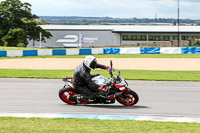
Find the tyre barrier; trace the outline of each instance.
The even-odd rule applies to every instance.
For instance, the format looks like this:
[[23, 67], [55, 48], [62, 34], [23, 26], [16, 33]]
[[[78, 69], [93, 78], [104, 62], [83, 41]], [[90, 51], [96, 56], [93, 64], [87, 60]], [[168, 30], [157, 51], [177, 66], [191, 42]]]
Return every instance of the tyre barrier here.
[[30, 56], [45, 56], [64, 55], [83, 55], [102, 54], [200, 54], [200, 47], [137, 47], [133, 48], [97, 48], [79, 49], [48, 49], [30, 50], [10, 50], [4, 51], [6, 50], [0, 50], [0, 57], [11, 57]]

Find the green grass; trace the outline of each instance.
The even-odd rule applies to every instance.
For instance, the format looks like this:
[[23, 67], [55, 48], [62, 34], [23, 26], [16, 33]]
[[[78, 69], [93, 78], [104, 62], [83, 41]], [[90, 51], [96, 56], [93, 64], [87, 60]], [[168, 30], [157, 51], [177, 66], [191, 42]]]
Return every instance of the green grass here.
[[[103, 55], [92, 55], [95, 56], [97, 58], [200, 58], [200, 54], [126, 54], [128, 55], [122, 54], [105, 54]], [[0, 57], [0, 59], [8, 59], [25, 58], [83, 58], [88, 55], [67, 55], [65, 56], [36, 56], [20, 57]]]
[[[125, 79], [130, 80], [146, 80], [165, 81], [200, 81], [200, 71], [163, 71], [143, 70], [121, 70], [121, 74]], [[56, 79], [60, 79], [65, 77], [66, 76], [70, 77], [74, 75], [73, 74], [74, 70], [31, 70], [11, 69], [0, 69], [0, 77], [5, 78], [37, 78]], [[103, 70], [93, 70], [92, 73], [98, 73], [109, 78], [109, 75], [107, 71]]]
[[198, 123], [188, 123], [166, 122], [157, 122], [145, 121], [123, 120], [114, 120], [82, 119], [58, 119], [36, 118], [21, 118], [5, 117], [1, 117], [0, 120], [0, 132], [3, 133], [97, 133], [102, 132], [107, 133], [134, 133], [132, 132], [138, 133], [136, 132], [143, 133], [199, 133], [200, 131], [200, 124]]
[[29, 70], [13, 69], [0, 69], [0, 77], [9, 78], [41, 78], [52, 79], [63, 78], [67, 75], [69, 75], [68, 77], [73, 75], [74, 70]]

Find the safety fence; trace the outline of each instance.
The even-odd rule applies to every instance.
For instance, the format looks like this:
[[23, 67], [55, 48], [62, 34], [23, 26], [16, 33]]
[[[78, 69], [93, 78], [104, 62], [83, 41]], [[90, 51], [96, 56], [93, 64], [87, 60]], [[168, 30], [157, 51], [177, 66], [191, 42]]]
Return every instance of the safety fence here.
[[30, 56], [45, 56], [64, 55], [83, 55], [102, 54], [200, 54], [200, 47], [136, 47], [132, 48], [128, 47], [130, 48], [97, 48], [79, 49], [48, 49], [30, 50], [6, 50], [8, 51], [1, 50], [0, 53], [0, 57], [11, 57]]

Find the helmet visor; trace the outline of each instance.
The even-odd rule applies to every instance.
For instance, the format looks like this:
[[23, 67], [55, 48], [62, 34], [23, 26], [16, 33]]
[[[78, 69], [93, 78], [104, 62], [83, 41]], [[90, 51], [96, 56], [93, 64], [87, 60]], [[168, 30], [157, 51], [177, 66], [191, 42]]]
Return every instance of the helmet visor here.
[[95, 69], [96, 67], [97, 62], [95, 58], [91, 63], [90, 66], [90, 68]]

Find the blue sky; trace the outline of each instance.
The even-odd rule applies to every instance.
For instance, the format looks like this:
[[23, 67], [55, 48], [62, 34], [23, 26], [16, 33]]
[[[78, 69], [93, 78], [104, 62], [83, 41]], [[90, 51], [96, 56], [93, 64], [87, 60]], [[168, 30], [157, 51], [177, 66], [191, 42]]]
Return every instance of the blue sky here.
[[[155, 18], [155, 14], [157, 14], [157, 18], [177, 18], [177, 0], [20, 0], [23, 2], [27, 2], [31, 4], [32, 6], [32, 13], [33, 13], [39, 16], [82, 16], [103, 17], [108, 16], [106, 17], [123, 18], [131, 18], [135, 17], [140, 18]], [[200, 19], [200, 0], [180, 0], [180, 18]]]

